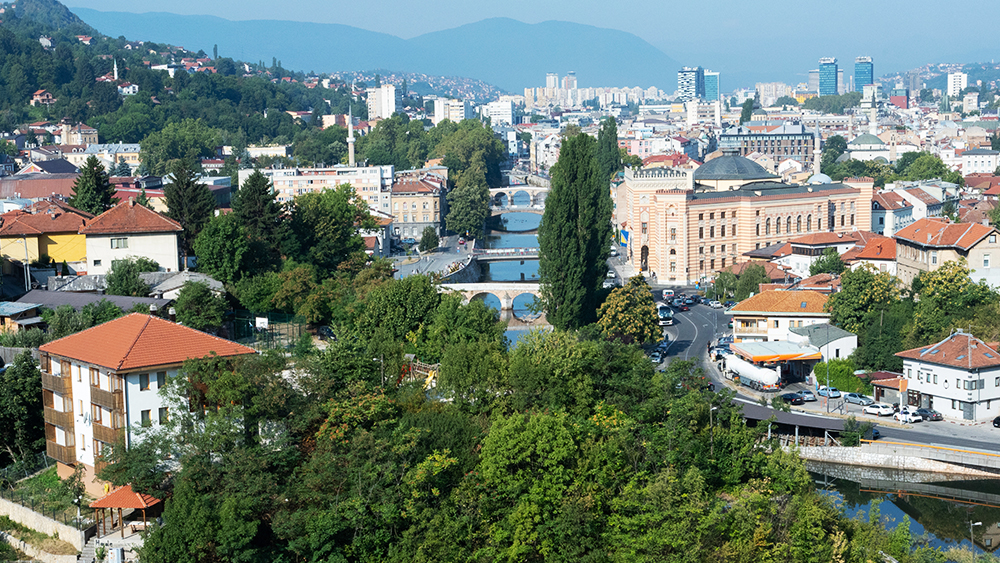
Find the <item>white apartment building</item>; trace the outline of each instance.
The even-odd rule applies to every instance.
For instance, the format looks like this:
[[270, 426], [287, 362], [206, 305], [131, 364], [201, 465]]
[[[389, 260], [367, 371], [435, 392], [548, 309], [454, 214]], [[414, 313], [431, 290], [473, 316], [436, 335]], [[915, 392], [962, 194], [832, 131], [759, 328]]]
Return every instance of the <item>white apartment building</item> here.
[[491, 120], [491, 124], [496, 125], [503, 124], [510, 125], [514, 125], [514, 114], [515, 116], [514, 103], [511, 101], [495, 101], [487, 103], [483, 108], [483, 115]]
[[808, 290], [789, 291], [769, 290], [753, 296], [732, 307], [726, 314], [733, 317], [733, 336], [739, 341], [788, 341], [791, 328], [800, 328], [829, 322], [830, 313], [823, 311], [828, 296], [820, 292]]
[[967, 74], [960, 72], [950, 73], [947, 76], [947, 95], [953, 99], [957, 98], [967, 86], [968, 82], [968, 78]]
[[463, 100], [438, 98], [434, 100], [434, 115], [431, 122], [435, 125], [446, 119], [455, 123], [458, 123], [462, 121], [473, 117], [473, 107], [470, 101]]
[[912, 223], [914, 219], [914, 206], [897, 193], [890, 191], [876, 193], [872, 198], [872, 219], [871, 232], [892, 238], [896, 232]]
[[153, 316], [134, 313], [40, 346], [40, 359], [47, 454], [56, 460], [60, 478], [67, 478], [79, 464], [83, 466], [87, 491], [96, 496], [104, 495], [103, 483], [94, 479], [103, 450], [123, 438], [127, 448], [136, 439], [135, 428], [165, 422], [169, 416], [168, 407], [158, 390], [177, 374], [186, 360], [215, 354], [223, 358], [254, 354], [256, 350]]
[[982, 173], [993, 174], [1000, 163], [1000, 151], [978, 148], [964, 151], [961, 156], [962, 164], [962, 174], [965, 175], [976, 173]]
[[903, 358], [903, 371], [906, 385], [905, 400], [908, 405], [935, 409], [942, 413], [945, 419], [968, 424], [986, 422], [1000, 415], [1000, 353], [972, 335], [959, 329], [940, 342], [927, 346], [904, 351], [895, 355]]
[[156, 261], [162, 271], [175, 272], [180, 270], [179, 236], [184, 230], [179, 223], [141, 205], [130, 198], [90, 220], [78, 231], [86, 237], [87, 274], [105, 274], [112, 268], [114, 260], [143, 257]]
[[[359, 196], [372, 208], [386, 213], [390, 212], [391, 198], [394, 170], [393, 165], [355, 167], [339, 166], [327, 168], [309, 168], [263, 169], [259, 171], [271, 180], [278, 202], [289, 202], [301, 194], [333, 189], [343, 184], [350, 184]], [[255, 170], [248, 169], [239, 171], [239, 179], [241, 186]]]
[[378, 119], [385, 119], [390, 117], [399, 110], [402, 104], [401, 91], [397, 90], [394, 85], [383, 85], [377, 88], [367, 88], [367, 98], [368, 116], [369, 120]]

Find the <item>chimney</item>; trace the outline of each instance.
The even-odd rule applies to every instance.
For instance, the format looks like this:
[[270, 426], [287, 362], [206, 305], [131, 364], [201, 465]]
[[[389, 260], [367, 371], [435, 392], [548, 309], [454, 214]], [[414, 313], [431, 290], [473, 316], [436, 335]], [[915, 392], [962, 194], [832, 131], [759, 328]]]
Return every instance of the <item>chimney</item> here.
[[151, 315], [155, 316], [158, 310], [158, 308], [155, 304], [151, 304], [149, 308], [150, 314]]
[[176, 311], [174, 307], [170, 307], [168, 311], [169, 319], [172, 322], [176, 322]]

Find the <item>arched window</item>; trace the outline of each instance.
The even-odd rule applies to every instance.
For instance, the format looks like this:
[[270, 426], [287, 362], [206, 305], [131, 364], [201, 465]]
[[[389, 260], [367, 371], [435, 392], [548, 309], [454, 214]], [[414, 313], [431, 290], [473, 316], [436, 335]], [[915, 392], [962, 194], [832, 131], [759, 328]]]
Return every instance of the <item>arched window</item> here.
[[765, 228], [765, 234], [770, 236], [771, 232], [771, 221], [769, 217], [766, 221]]
[[786, 234], [790, 234], [792, 225], [792, 219], [790, 215], [786, 220]]
[[807, 232], [812, 232], [812, 221], [811, 214], [810, 214], [808, 215], [807, 216], [807, 223], [806, 221], [807, 227]]
[[796, 233], [801, 233], [802, 231], [802, 218], [801, 216], [797, 216], [796, 223]]
[[782, 219], [778, 218], [775, 221], [775, 232], [776, 234], [780, 234], [781, 230], [781, 220]]
[[760, 236], [760, 223], [756, 224], [756, 236]]
[[671, 248], [669, 252], [670, 255], [676, 255], [676, 250], [672, 248]]

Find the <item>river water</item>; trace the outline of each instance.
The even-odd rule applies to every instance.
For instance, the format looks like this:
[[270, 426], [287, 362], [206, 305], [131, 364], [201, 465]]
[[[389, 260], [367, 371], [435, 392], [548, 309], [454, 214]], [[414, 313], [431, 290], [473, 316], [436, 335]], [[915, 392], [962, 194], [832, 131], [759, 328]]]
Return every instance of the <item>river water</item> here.
[[831, 496], [844, 515], [867, 519], [874, 501], [879, 501], [879, 511], [888, 529], [893, 529], [908, 515], [910, 519], [910, 530], [916, 536], [926, 536], [927, 545], [945, 550], [955, 547], [965, 550], [970, 549], [970, 522], [982, 522], [981, 526], [974, 526], [975, 553], [997, 553], [1000, 546], [1000, 480], [948, 480], [946, 476], [925, 474], [918, 472], [884, 471], [877, 468], [857, 467], [811, 462], [805, 463], [821, 493]]

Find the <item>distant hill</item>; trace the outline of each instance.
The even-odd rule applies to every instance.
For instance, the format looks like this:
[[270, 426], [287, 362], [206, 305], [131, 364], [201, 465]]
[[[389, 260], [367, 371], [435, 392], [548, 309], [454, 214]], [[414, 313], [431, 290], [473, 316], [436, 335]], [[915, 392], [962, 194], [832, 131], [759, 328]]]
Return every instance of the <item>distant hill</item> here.
[[320, 72], [363, 70], [376, 68], [479, 79], [516, 93], [527, 87], [544, 85], [545, 73], [575, 71], [580, 86], [655, 86], [672, 91], [676, 84], [676, 72], [681, 65], [634, 34], [573, 23], [552, 21], [532, 25], [505, 18], [488, 19], [451, 29], [421, 35], [410, 40], [344, 25], [307, 23], [275, 20], [232, 21], [210, 16], [184, 16], [166, 13], [137, 14], [77, 8], [73, 11], [94, 28], [107, 35], [169, 43], [210, 53], [217, 43], [220, 55], [248, 61], [279, 59], [283, 67]]
[[92, 30], [75, 14], [57, 0], [21, 0], [12, 2], [0, 2], [5, 14], [12, 10], [16, 19], [45, 26], [56, 30], [73, 27], [79, 30]]

